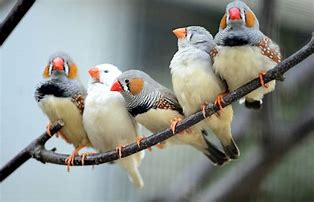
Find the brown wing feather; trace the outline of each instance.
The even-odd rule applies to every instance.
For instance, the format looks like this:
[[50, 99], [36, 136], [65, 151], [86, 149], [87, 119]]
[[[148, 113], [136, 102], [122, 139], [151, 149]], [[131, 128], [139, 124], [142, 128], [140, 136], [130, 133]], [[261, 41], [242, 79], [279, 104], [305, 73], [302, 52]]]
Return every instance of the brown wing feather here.
[[[280, 63], [282, 58], [281, 59], [281, 55], [279, 51], [274, 47], [274, 45], [277, 46], [277, 45], [271, 43], [274, 43], [268, 37], [264, 37], [257, 45], [261, 50], [261, 53], [274, 61], [274, 62], [279, 63]], [[271, 46], [273, 45], [273, 47]]]
[[79, 110], [81, 114], [82, 114], [84, 110], [84, 106], [85, 98], [83, 95], [79, 94], [74, 94], [76, 95], [72, 96], [71, 100], [76, 106]]
[[156, 103], [156, 108], [163, 109], [168, 109], [177, 111], [181, 114], [183, 115], [183, 110], [179, 104], [178, 102], [173, 102], [173, 101], [168, 99], [164, 96], [161, 96]]

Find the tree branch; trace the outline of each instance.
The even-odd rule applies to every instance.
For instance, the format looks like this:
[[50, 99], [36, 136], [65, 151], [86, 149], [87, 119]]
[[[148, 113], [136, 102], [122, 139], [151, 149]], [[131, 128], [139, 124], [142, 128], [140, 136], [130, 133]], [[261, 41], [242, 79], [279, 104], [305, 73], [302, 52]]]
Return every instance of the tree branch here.
[[35, 0], [18, 0], [8, 15], [5, 19], [0, 25], [0, 46], [2, 46], [2, 45], [6, 39], [17, 25], [26, 13], [31, 7], [34, 4]]
[[[43, 146], [51, 137], [45, 131], [45, 133], [38, 137], [20, 152], [12, 159], [0, 169], [0, 181], [1, 182], [15, 170], [32, 157], [34, 157], [35, 153], [43, 148]], [[63, 126], [63, 122], [61, 121], [57, 121], [59, 122], [54, 123], [50, 130], [51, 134], [53, 134], [60, 130]]]
[[[286, 59], [271, 70], [267, 72], [264, 78], [265, 83], [275, 79], [280, 78], [283, 74], [309, 56], [314, 52], [314, 34], [312, 34], [312, 38], [309, 43], [304, 46], [304, 47], [294, 54]], [[153, 146], [173, 136], [174, 135], [170, 129], [167, 129], [151, 135], [141, 141], [140, 148], [136, 143], [132, 143], [124, 147], [122, 151], [122, 157], [126, 157], [135, 153]], [[31, 147], [26, 149], [32, 156], [34, 158], [42, 162], [64, 165], [64, 162], [68, 155], [55, 153], [55, 152], [46, 150], [44, 147], [44, 141], [41, 147], [36, 147], [37, 149]], [[258, 77], [225, 96], [222, 106], [225, 107], [235, 101], [261, 86]], [[113, 150], [110, 151], [89, 156], [85, 160], [85, 165], [96, 165], [120, 159], [117, 151]], [[202, 112], [197, 112], [179, 123], [176, 128], [175, 133], [178, 133], [203, 120], [204, 118]], [[219, 111], [219, 108], [213, 104], [209, 104], [206, 108], [206, 115], [209, 116]], [[74, 165], [78, 166], [82, 165], [81, 159], [78, 155], [74, 161]], [[17, 168], [5, 166], [5, 168], [11, 173]], [[0, 176], [4, 176], [2, 167], [0, 171]], [[23, 162], [21, 162], [15, 164], [20, 165], [26, 161], [27, 159]], [[14, 162], [12, 159], [10, 162]]]

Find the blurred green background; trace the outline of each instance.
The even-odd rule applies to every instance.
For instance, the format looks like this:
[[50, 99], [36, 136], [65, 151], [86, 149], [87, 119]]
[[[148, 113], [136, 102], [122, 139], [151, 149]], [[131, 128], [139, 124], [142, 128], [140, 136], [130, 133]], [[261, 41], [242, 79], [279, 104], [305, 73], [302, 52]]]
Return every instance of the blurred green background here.
[[[162, 150], [154, 148], [152, 152], [146, 152], [146, 156], [140, 169], [146, 186], [141, 190], [134, 188], [123, 171], [115, 165], [103, 164], [94, 168], [88, 167], [75, 167], [67, 174], [65, 166], [43, 164], [34, 160], [30, 160], [0, 184], [0, 201], [8, 202], [23, 201], [204, 201], [238, 201], [275, 202], [279, 201], [292, 202], [314, 202], [314, 138], [309, 119], [314, 117], [314, 56], [311, 56], [286, 74], [286, 81], [277, 83], [276, 91], [265, 97], [263, 109], [257, 112], [248, 110], [236, 103], [233, 104], [235, 113], [233, 125], [233, 132], [241, 151], [241, 156], [238, 161], [231, 162], [222, 168], [214, 168], [202, 154], [187, 146], [177, 146]], [[199, 0], [37, 0], [0, 49], [0, 111], [0, 168], [31, 141], [44, 131], [47, 120], [37, 105], [33, 97], [35, 86], [42, 78], [42, 72], [48, 57], [53, 52], [61, 50], [69, 53], [79, 67], [80, 78], [85, 85], [88, 80], [87, 69], [95, 64], [112, 63], [124, 70], [135, 68], [143, 70], [171, 89], [171, 77], [168, 67], [171, 59], [177, 48], [177, 40], [171, 32], [174, 28], [191, 25], [200, 25], [206, 27], [214, 35], [217, 31], [220, 19], [223, 15], [225, 5], [231, 1]], [[247, 1], [248, 5], [254, 10], [260, 21], [261, 29], [269, 34], [280, 45], [284, 57], [289, 56], [308, 42], [314, 29], [314, 0], [261, 0]], [[70, 153], [73, 148], [59, 139], [53, 137], [47, 144], [48, 148], [57, 147], [57, 152]], [[12, 0], [0, 0], [0, 20], [3, 20], [16, 1]]]

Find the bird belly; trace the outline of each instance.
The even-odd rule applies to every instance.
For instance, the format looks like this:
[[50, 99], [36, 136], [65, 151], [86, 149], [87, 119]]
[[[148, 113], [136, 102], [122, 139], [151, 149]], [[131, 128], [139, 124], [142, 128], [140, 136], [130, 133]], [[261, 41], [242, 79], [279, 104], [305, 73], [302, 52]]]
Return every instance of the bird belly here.
[[[274, 67], [276, 63], [271, 64], [269, 60], [266, 56], [262, 55], [258, 47], [246, 46], [242, 46], [240, 47], [223, 47], [220, 49], [218, 54], [215, 58], [214, 64], [213, 66], [215, 71], [223, 78], [227, 81], [230, 90], [234, 90], [245, 84], [250, 81], [258, 77], [260, 72], [264, 71], [265, 72], [270, 69]], [[270, 88], [259, 88], [246, 96], [255, 100], [261, 99], [265, 93], [272, 91], [274, 88], [275, 82], [270, 82]]]
[[89, 141], [88, 139], [82, 123], [82, 116], [80, 112], [76, 106], [71, 100], [71, 98], [60, 98], [52, 96], [47, 96], [39, 102], [40, 107], [47, 116], [52, 123], [62, 118], [64, 125], [61, 131], [67, 141], [72, 144], [76, 147], [81, 146], [89, 146]]
[[135, 118], [139, 123], [149, 130], [154, 133], [165, 129], [168, 128], [169, 128], [172, 119], [177, 117], [179, 118], [183, 118], [183, 116], [176, 111], [172, 110], [160, 109], [150, 109], [150, 110], [142, 114], [137, 115]]
[[209, 66], [203, 67], [200, 65], [194, 65], [194, 67], [190, 65], [188, 69], [183, 70], [179, 73], [173, 72], [172, 78], [174, 91], [177, 97], [179, 102], [183, 109], [185, 115], [190, 115], [200, 110], [202, 103], [209, 102], [213, 103], [216, 97], [221, 93], [225, 91], [223, 87], [222, 81], [216, 76], [212, 70], [207, 68], [212, 68]]
[[126, 109], [123, 100], [122, 95], [121, 97], [122, 101], [121, 102], [114, 99], [106, 99], [99, 102], [89, 101], [88, 96], [85, 103], [85, 109], [83, 117], [84, 126], [86, 130], [92, 145], [98, 150], [104, 152], [113, 149], [120, 144], [126, 145], [135, 141], [137, 135], [137, 126], [135, 122]]
[[[150, 109], [149, 111], [143, 114], [140, 114], [135, 117], [138, 122], [153, 133], [155, 133], [166, 129], [170, 127], [172, 119], [177, 118], [185, 119], [184, 118], [184, 116], [173, 110], [157, 109]], [[167, 145], [178, 144], [188, 144], [190, 140], [185, 140], [185, 135], [179, 136], [178, 137], [177, 135], [170, 138], [163, 142], [164, 145], [169, 146]], [[198, 135], [200, 135], [195, 133], [196, 134], [192, 136]]]

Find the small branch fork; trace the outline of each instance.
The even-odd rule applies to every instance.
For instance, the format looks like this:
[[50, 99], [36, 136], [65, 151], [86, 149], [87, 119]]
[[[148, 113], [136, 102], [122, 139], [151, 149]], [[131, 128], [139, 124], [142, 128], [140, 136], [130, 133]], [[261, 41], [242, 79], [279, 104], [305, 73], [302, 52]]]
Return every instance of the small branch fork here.
[[[44, 145], [50, 137], [47, 133], [45, 133], [35, 140], [8, 163], [0, 170], [0, 181], [4, 180], [9, 175], [21, 165], [29, 159], [34, 158], [44, 163], [50, 163], [64, 165], [65, 159], [69, 156], [64, 154], [60, 154], [45, 149]], [[275, 67], [267, 72], [264, 77], [264, 82], [267, 83], [273, 80], [282, 80], [283, 74], [308, 57], [314, 52], [314, 34], [313, 32], [310, 42], [297, 52], [280, 63]], [[121, 156], [124, 157], [131, 155], [142, 150], [147, 149], [173, 136], [171, 129], [167, 129], [151, 135], [140, 142], [140, 148], [135, 142], [125, 146], [121, 152]], [[222, 107], [226, 107], [237, 100], [261, 86], [259, 78], [256, 78], [232, 92], [223, 97]], [[119, 159], [119, 153], [115, 149], [110, 151], [87, 156], [83, 165], [97, 165], [113, 161]], [[176, 134], [203, 120], [204, 117], [202, 112], [197, 112], [178, 123], [175, 129]], [[219, 111], [219, 106], [209, 104], [205, 110], [207, 117]], [[51, 130], [51, 134], [56, 133], [63, 126], [62, 122], [54, 124]], [[78, 155], [74, 161], [74, 165], [78, 166], [82, 165], [81, 159]]]

